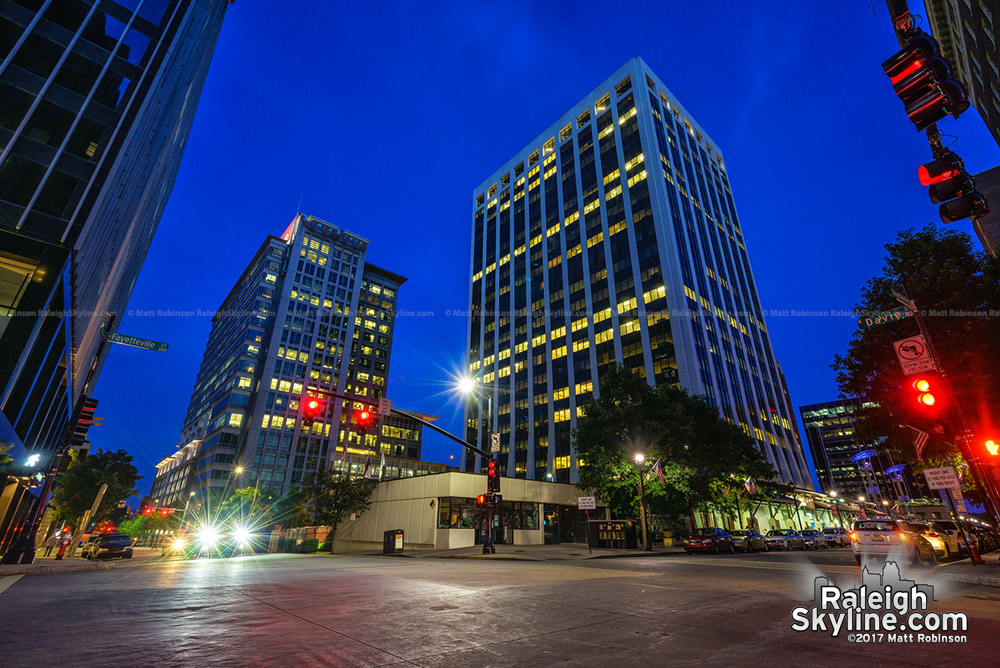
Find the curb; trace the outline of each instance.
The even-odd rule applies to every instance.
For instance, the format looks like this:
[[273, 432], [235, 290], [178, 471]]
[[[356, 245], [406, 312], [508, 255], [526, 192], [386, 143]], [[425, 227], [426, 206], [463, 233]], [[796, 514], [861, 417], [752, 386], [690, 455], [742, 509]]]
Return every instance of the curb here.
[[983, 586], [994, 588], [1000, 588], [1000, 577], [983, 575], [983, 576], [967, 574], [958, 574], [954, 575], [940, 574], [946, 579], [953, 582]]
[[13, 565], [6, 566], [3, 570], [0, 570], [0, 576], [46, 574], [64, 573], [115, 569], [115, 564], [108, 562], [81, 562], [81, 563], [64, 566], [47, 565], [37, 566], [33, 564]]

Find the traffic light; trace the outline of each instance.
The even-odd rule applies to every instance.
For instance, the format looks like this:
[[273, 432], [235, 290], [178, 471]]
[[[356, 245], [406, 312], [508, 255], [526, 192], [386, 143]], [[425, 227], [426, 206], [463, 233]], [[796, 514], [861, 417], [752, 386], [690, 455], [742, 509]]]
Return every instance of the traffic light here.
[[363, 409], [356, 410], [354, 414], [355, 419], [358, 429], [358, 433], [362, 435], [366, 434], [368, 429], [373, 425], [373, 414], [366, 408], [361, 408]]
[[991, 440], [986, 440], [984, 444], [987, 452], [991, 457], [996, 457], [1000, 456], [1000, 445], [995, 440], [989, 439]]
[[309, 426], [320, 416], [323, 411], [323, 402], [317, 397], [310, 395], [306, 395], [302, 402], [302, 414], [303, 412], [302, 422], [303, 426]]
[[984, 214], [989, 211], [986, 200], [976, 188], [972, 178], [965, 170], [963, 160], [953, 152], [947, 151], [943, 156], [920, 167], [917, 174], [921, 184], [929, 187], [928, 193], [932, 203], [939, 204], [939, 215], [942, 222], [948, 223]]
[[151, 506], [147, 506], [143, 511], [143, 513], [147, 515], [151, 515], [154, 513], [155, 509]]
[[489, 498], [487, 494], [479, 494], [477, 498], [476, 502], [478, 506], [485, 506], [489, 504]]
[[500, 476], [499, 463], [495, 460], [490, 459], [487, 466], [488, 482], [488, 493], [498, 493], [500, 490]]
[[919, 132], [950, 114], [957, 117], [971, 106], [964, 86], [952, 77], [948, 62], [941, 57], [937, 41], [922, 30], [916, 29], [910, 31], [903, 48], [881, 65], [892, 83], [894, 91], [903, 103], [908, 117]]
[[82, 446], [86, 440], [89, 428], [94, 425], [99, 418], [95, 419], [95, 414], [98, 403], [97, 399], [88, 398], [83, 400], [79, 416], [76, 423], [71, 427], [69, 438], [70, 445], [76, 447]]

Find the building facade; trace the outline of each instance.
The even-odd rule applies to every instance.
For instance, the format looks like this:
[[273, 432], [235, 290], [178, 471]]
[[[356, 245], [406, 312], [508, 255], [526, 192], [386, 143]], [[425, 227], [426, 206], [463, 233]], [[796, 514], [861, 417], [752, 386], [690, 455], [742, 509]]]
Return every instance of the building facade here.
[[869, 501], [898, 500], [909, 499], [915, 490], [912, 475], [892, 458], [890, 454], [882, 445], [883, 439], [860, 441], [855, 436], [862, 406], [858, 399], [852, 398], [798, 407], [799, 408], [820, 487], [825, 492], [835, 491], [841, 499], [857, 500], [862, 495]]
[[1000, 19], [1000, 0], [924, 0], [931, 32], [940, 45], [941, 53], [949, 63], [956, 77], [966, 85], [972, 106], [976, 108], [996, 141], [1000, 145], [1000, 69], [1000, 51], [997, 44], [998, 34], [997, 23]]
[[13, 445], [14, 452], [56, 449], [62, 444], [66, 426], [96, 380], [105, 353], [104, 336], [118, 326], [114, 315], [124, 310], [173, 186], [228, 3], [224, 0], [160, 0], [153, 2], [90, 0], [11, 0], [0, 4], [0, 337], [0, 441]]
[[[176, 487], [171, 493], [205, 495], [257, 484], [282, 495], [320, 467], [363, 473], [365, 464], [381, 465], [380, 437], [376, 429], [362, 435], [354, 421], [354, 410], [375, 405], [386, 390], [398, 292], [405, 278], [366, 262], [367, 240], [312, 216], [297, 215], [281, 237], [268, 236], [216, 313], [182, 429], [178, 452], [198, 443], [185, 487]], [[384, 445], [387, 458], [402, 452], [419, 458], [419, 431], [414, 434], [414, 422], [392, 419], [381, 425], [390, 431]], [[312, 423], [304, 422], [303, 396], [320, 396], [323, 411]], [[345, 406], [343, 401], [324, 398], [323, 391], [359, 398]]]
[[[812, 484], [768, 335], [720, 149], [642, 60], [636, 57], [594, 90], [474, 190], [468, 359], [470, 375], [477, 376], [492, 402], [470, 401], [467, 407], [467, 439], [483, 444], [482, 422], [491, 403], [492, 432], [500, 434], [500, 463], [505, 476], [575, 483], [580, 465], [570, 444], [580, 407], [595, 393], [602, 373], [617, 361], [643, 374], [650, 384], [677, 384], [714, 402], [721, 414], [753, 437], [781, 480], [808, 489]], [[463, 470], [477, 471], [481, 463], [471, 453], [463, 459]]]

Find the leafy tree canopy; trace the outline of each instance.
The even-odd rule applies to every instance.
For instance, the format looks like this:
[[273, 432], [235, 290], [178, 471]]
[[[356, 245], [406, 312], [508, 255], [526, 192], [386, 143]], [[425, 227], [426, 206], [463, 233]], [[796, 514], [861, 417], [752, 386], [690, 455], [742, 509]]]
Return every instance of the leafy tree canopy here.
[[[585, 404], [574, 437], [574, 446], [581, 460], [579, 488], [595, 492], [609, 502], [614, 515], [634, 517], [638, 512], [638, 470], [634, 462], [634, 454], [641, 453], [646, 457], [646, 498], [652, 513], [675, 517], [689, 513], [693, 509], [718, 500], [721, 492], [737, 488], [748, 476], [764, 481], [776, 475], [752, 440], [739, 428], [720, 418], [717, 409], [704, 398], [690, 395], [680, 388], [664, 385], [652, 388], [641, 375], [617, 365], [608, 370], [601, 380], [599, 397]], [[663, 463], [664, 483], [647, 471], [658, 458]]]
[[90, 509], [102, 484], [107, 483], [108, 487], [93, 518], [98, 519], [104, 517], [122, 500], [137, 494], [136, 483], [141, 479], [130, 455], [125, 450], [107, 451], [100, 449], [82, 458], [71, 452], [72, 460], [67, 470], [58, 477], [51, 501], [55, 518], [73, 525], [79, 522], [85, 512]]
[[[919, 230], [903, 230], [886, 248], [888, 252], [881, 274], [866, 282], [857, 310], [882, 312], [899, 306], [892, 293], [904, 283], [923, 314], [929, 334], [953, 385], [968, 425], [975, 435], [973, 447], [981, 448], [986, 438], [999, 436], [995, 407], [1000, 388], [1000, 262], [975, 248], [969, 235], [930, 224]], [[962, 429], [954, 419], [946, 420], [946, 434], [935, 434], [918, 407], [911, 385], [913, 378], [902, 375], [891, 343], [920, 333], [914, 318], [856, 331], [845, 354], [836, 356], [833, 366], [842, 396], [859, 398], [864, 403], [857, 437], [867, 441], [886, 436], [886, 446], [899, 460], [912, 464], [917, 472], [925, 467], [956, 464], [955, 433]], [[917, 462], [909, 424], [930, 432], [932, 438], [924, 453], [924, 463]], [[940, 380], [934, 393], [943, 416], [954, 417], [954, 405], [942, 391]]]

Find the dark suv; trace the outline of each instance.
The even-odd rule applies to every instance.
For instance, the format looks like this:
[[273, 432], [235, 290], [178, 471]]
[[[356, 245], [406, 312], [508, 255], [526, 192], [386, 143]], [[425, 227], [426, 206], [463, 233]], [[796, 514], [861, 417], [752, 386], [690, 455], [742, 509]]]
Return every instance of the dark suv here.
[[102, 535], [94, 540], [90, 541], [84, 546], [82, 556], [88, 559], [103, 559], [118, 558], [131, 559], [133, 555], [133, 539], [126, 534], [115, 533]]

